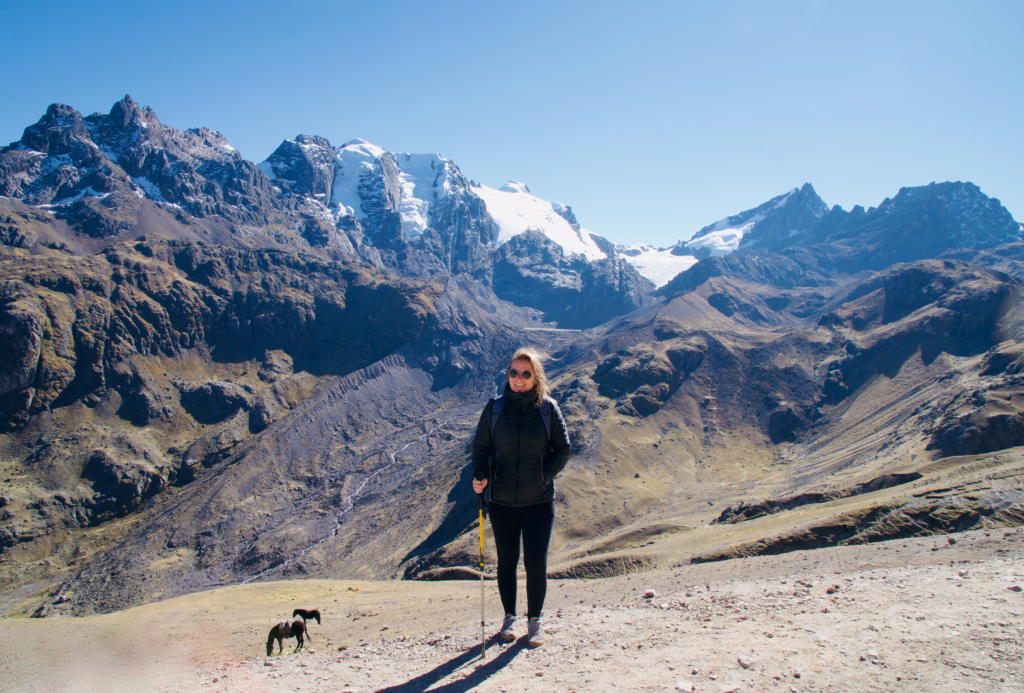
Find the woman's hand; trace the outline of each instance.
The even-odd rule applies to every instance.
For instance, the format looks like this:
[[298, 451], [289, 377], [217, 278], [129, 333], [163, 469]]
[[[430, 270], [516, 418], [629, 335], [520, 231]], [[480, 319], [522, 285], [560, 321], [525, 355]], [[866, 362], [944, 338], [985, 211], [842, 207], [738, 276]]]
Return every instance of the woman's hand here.
[[484, 490], [488, 483], [488, 479], [476, 479], [474, 478], [472, 482], [474, 492], [477, 494], [481, 494]]

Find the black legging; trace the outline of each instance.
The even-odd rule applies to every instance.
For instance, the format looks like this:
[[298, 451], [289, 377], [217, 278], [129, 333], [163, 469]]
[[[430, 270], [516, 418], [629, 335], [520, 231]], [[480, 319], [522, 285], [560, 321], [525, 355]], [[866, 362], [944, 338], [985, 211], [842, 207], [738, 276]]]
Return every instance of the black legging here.
[[546, 595], [546, 580], [547, 556], [555, 515], [555, 503], [551, 502], [521, 507], [504, 506], [491, 502], [490, 507], [490, 517], [498, 555], [497, 578], [500, 597], [506, 614], [516, 614], [517, 580], [517, 569], [520, 553], [520, 536], [522, 540], [528, 604], [527, 618], [540, 617]]

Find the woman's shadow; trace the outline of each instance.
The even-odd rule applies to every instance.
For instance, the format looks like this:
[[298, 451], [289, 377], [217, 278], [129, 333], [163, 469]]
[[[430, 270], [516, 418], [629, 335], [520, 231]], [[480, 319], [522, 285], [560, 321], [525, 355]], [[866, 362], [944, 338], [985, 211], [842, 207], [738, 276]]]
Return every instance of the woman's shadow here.
[[[462, 693], [474, 689], [504, 667], [515, 657], [526, 648], [526, 638], [521, 638], [516, 642], [503, 650], [497, 657], [478, 667], [470, 674], [464, 678], [452, 681], [437, 688], [431, 689], [430, 693]], [[377, 690], [376, 693], [419, 693], [425, 691], [436, 683], [480, 658], [480, 650], [475, 646], [432, 670], [401, 684]], [[497, 633], [487, 643], [488, 648], [500, 641]]]

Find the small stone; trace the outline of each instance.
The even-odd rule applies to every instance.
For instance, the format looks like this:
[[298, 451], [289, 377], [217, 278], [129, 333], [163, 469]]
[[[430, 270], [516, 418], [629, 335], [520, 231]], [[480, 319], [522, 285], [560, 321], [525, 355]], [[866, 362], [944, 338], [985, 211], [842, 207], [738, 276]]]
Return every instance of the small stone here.
[[544, 673], [543, 671], [539, 671], [535, 673], [535, 676], [540, 677], [541, 677], [545, 674]]
[[644, 598], [648, 598], [649, 599], [653, 598], [657, 596], [656, 591], [653, 589], [647, 589], [644, 594]]
[[264, 665], [264, 666], [269, 667], [273, 667], [274, 665], [273, 661], [269, 660], [265, 660]]
[[218, 683], [220, 679], [216, 677], [212, 679], [212, 683]]
[[698, 670], [695, 668], [693, 668], [691, 672], [692, 675], [696, 675], [698, 674]]
[[1018, 593], [1022, 592], [1022, 587], [1018, 585], [1014, 585], [1007, 588], [1008, 590], [1013, 592]]
[[951, 545], [955, 545], [957, 540], [952, 537], [948, 537], [947, 540], [948, 544]]
[[713, 674], [711, 675], [709, 675], [709, 679], [712, 680], [717, 680], [718, 678], [718, 676]]
[[687, 693], [693, 693], [697, 690], [693, 684], [687, 683], [678, 680], [675, 684], [675, 690], [680, 691]]
[[753, 659], [747, 656], [740, 656], [737, 661], [743, 669], [748, 669], [752, 667], [754, 663]]
[[381, 631], [389, 630], [390, 626], [386, 624], [382, 626]]
[[958, 576], [962, 578], [964, 577], [968, 577], [969, 575], [969, 571], [967, 570], [963, 570], [958, 572]]

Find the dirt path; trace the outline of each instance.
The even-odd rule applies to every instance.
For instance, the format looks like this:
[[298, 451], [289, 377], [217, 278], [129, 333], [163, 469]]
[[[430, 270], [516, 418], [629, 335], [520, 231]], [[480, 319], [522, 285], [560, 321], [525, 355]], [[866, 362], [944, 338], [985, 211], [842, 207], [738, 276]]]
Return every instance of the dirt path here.
[[[546, 622], [550, 641], [539, 649], [528, 649], [523, 638], [508, 646], [491, 639], [485, 660], [480, 660], [478, 583], [468, 582], [420, 583], [280, 582], [221, 589], [108, 615], [78, 619], [4, 619], [9, 646], [0, 657], [0, 689], [7, 691], [221, 691], [225, 693], [272, 691], [644, 691], [1019, 691], [1024, 689], [1024, 560], [1022, 531], [957, 534], [953, 545], [938, 537], [681, 567], [604, 580], [550, 582]], [[270, 626], [298, 605], [324, 608], [323, 627], [312, 625], [313, 646], [299, 653], [266, 657], [263, 643]], [[493, 583], [487, 583], [487, 634], [497, 631], [499, 611]]]

